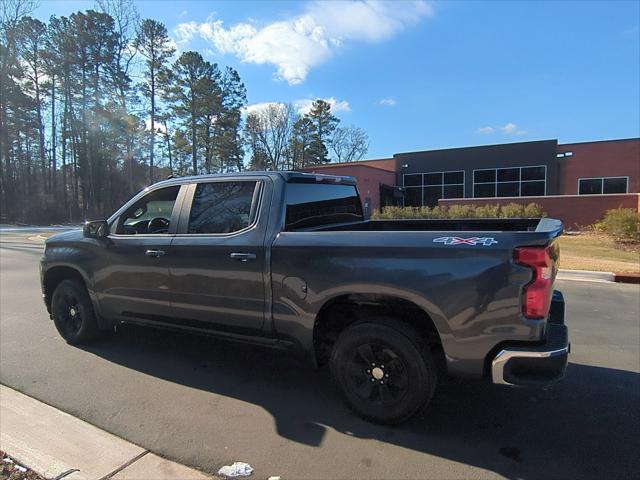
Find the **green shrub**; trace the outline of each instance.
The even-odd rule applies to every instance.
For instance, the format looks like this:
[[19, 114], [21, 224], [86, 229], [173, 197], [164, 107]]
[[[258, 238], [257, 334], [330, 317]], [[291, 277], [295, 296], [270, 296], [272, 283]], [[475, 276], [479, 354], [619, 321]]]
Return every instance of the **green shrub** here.
[[449, 206], [436, 206], [432, 208], [426, 207], [385, 207], [383, 212], [375, 210], [372, 215], [372, 219], [436, 219], [459, 218], [533, 218], [546, 216], [539, 204], [531, 203], [526, 206], [514, 203], [510, 203], [501, 207], [500, 205], [484, 205], [478, 206], [471, 204], [456, 204]]
[[543, 211], [541, 206], [535, 203], [528, 203], [524, 208], [523, 216], [526, 218], [536, 218], [545, 217], [547, 213], [543, 212]]
[[475, 207], [474, 218], [499, 218], [500, 206], [496, 204], [492, 205], [486, 204], [488, 205], [483, 205]]
[[501, 207], [500, 212], [500, 218], [524, 218], [524, 206], [520, 204], [510, 203]]
[[620, 239], [640, 242], [640, 213], [631, 208], [620, 208], [607, 211], [603, 220], [597, 224], [596, 229], [604, 232]]
[[448, 214], [449, 218], [469, 218], [474, 216], [475, 206], [466, 204], [462, 205], [456, 205], [451, 205], [448, 209]]

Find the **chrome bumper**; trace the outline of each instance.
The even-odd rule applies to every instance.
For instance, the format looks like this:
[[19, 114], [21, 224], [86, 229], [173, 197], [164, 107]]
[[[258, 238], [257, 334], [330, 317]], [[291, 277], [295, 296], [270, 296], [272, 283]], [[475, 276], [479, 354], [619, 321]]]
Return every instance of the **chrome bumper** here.
[[560, 291], [555, 291], [546, 330], [545, 340], [542, 345], [534, 345], [530, 347], [520, 345], [501, 349], [493, 359], [491, 365], [491, 374], [493, 383], [505, 385], [525, 385], [553, 383], [563, 377], [567, 366], [570, 347], [567, 328], [564, 324], [564, 300]]

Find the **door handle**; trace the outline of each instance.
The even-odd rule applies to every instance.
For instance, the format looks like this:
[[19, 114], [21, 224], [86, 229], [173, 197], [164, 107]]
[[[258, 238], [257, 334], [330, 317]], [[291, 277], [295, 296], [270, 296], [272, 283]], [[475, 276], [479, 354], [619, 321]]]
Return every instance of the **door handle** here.
[[165, 251], [161, 250], [151, 250], [151, 249], [145, 251], [145, 255], [151, 257], [157, 258], [165, 255]]
[[255, 260], [256, 258], [256, 254], [252, 253], [241, 253], [237, 252], [235, 253], [231, 253], [229, 258], [240, 261], [245, 262], [249, 260]]

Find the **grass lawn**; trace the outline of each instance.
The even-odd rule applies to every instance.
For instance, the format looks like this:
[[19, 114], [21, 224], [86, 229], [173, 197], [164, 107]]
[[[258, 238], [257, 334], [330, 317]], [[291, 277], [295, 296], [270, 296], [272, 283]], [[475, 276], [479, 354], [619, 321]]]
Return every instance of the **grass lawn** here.
[[564, 235], [559, 238], [560, 248], [560, 268], [568, 269], [604, 271], [618, 273], [640, 273], [640, 249], [637, 245], [634, 247], [621, 245], [611, 238], [603, 235], [588, 234], [580, 235]]

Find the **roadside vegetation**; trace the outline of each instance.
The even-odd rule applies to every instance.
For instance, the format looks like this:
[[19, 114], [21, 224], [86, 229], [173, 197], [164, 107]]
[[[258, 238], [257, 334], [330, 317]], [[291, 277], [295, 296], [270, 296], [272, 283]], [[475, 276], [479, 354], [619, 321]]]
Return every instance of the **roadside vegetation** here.
[[373, 219], [439, 219], [462, 218], [537, 218], [546, 216], [539, 204], [533, 203], [526, 205], [511, 203], [503, 206], [497, 205], [461, 205], [426, 207], [386, 207], [382, 212], [375, 210], [372, 216]]
[[23, 466], [0, 450], [0, 456], [1, 460], [0, 467], [0, 479], [7, 480], [45, 480], [45, 478], [29, 469]]
[[574, 235], [564, 235], [559, 238], [560, 250], [560, 268], [576, 270], [589, 270], [619, 273], [631, 273], [640, 274], [640, 245], [636, 243], [621, 242], [610, 235], [588, 232]]
[[622, 243], [629, 244], [640, 243], [640, 213], [630, 208], [622, 208], [607, 211], [603, 220], [594, 225], [594, 231], [608, 234], [617, 240]]

